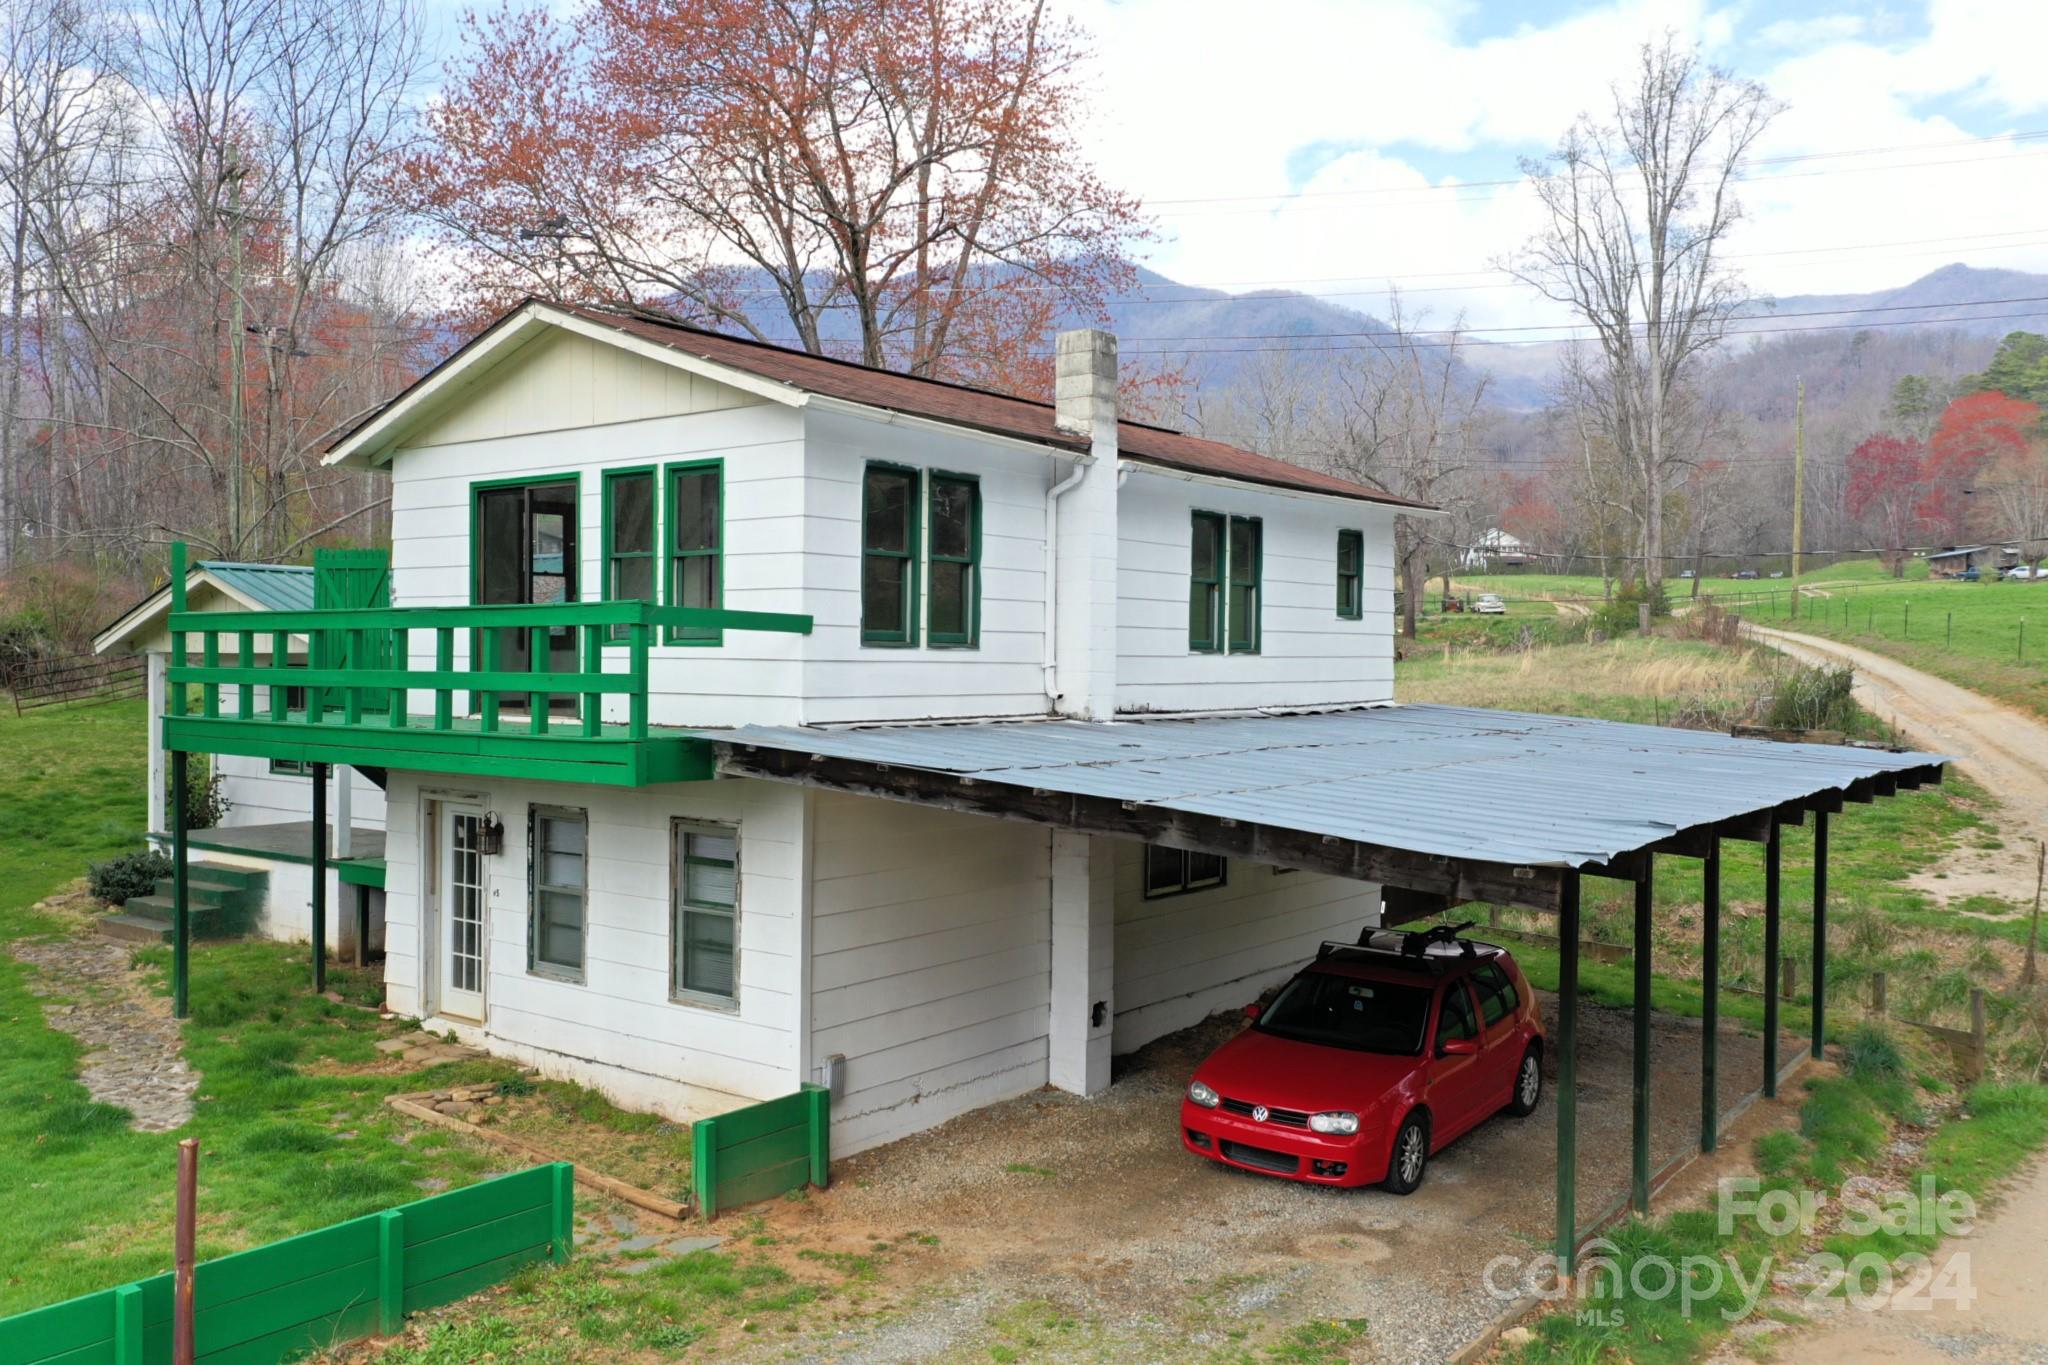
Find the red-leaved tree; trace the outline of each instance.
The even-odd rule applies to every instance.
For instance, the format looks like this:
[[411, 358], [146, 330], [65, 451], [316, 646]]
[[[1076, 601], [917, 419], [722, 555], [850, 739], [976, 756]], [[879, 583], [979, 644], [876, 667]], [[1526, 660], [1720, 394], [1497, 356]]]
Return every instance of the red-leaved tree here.
[[1923, 478], [1929, 455], [1920, 441], [1880, 433], [1865, 439], [1848, 455], [1846, 498], [1849, 513], [1878, 547], [1881, 561], [1894, 577], [1902, 576], [1913, 534], [1920, 520], [1919, 508], [1926, 494]]
[[2008, 461], [2025, 451], [2042, 413], [2037, 405], [1993, 390], [1960, 397], [1947, 406], [1932, 436], [1922, 476], [1924, 488], [1916, 509], [1922, 521], [1942, 539], [1957, 544], [1968, 535], [1974, 509], [1988, 506], [1983, 499], [1973, 497], [1973, 486], [1990, 466]]
[[428, 143], [405, 163], [395, 190], [432, 225], [438, 244], [458, 261], [473, 311], [492, 310], [525, 293], [650, 306], [759, 337], [922, 374], [1026, 391], [1050, 389], [1044, 338], [1065, 316], [1099, 316], [1106, 298], [1134, 277], [1128, 252], [1147, 232], [1136, 201], [1104, 184], [1078, 151], [1086, 112], [1079, 72], [1085, 45], [1078, 29], [1029, 0], [593, 0], [566, 26], [533, 9], [471, 19], [468, 42], [428, 120]]

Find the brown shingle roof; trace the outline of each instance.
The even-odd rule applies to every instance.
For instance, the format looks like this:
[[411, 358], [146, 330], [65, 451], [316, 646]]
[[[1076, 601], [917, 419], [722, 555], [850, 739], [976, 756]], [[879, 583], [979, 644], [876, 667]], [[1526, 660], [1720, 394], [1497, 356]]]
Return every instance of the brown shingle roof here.
[[[1067, 449], [1087, 449], [1088, 440], [1057, 428], [1052, 404], [898, 373], [699, 329], [652, 315], [549, 302], [547, 306], [668, 348], [807, 392]], [[1283, 488], [1297, 489], [1404, 507], [1426, 507], [1369, 485], [1314, 471], [1208, 439], [1132, 421], [1119, 423], [1118, 446], [1123, 457], [1179, 470]]]

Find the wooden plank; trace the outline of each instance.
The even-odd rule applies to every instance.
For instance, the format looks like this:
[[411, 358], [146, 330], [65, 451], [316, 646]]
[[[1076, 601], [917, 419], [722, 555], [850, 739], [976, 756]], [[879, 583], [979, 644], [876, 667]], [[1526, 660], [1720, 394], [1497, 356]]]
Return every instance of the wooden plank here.
[[408, 1315], [457, 1300], [500, 1281], [520, 1266], [547, 1259], [549, 1248], [544, 1244], [539, 1247], [514, 1253], [464, 1269], [433, 1281], [409, 1286], [406, 1292], [405, 1310]]
[[718, 1150], [723, 1153], [764, 1135], [793, 1126], [801, 1126], [805, 1119], [804, 1101], [799, 1093], [716, 1114]]
[[480, 1263], [534, 1248], [551, 1249], [553, 1240], [554, 1210], [551, 1197], [548, 1203], [459, 1229], [432, 1241], [411, 1244], [405, 1247], [405, 1278], [408, 1287], [437, 1280]]
[[801, 1121], [796, 1125], [761, 1134], [743, 1142], [722, 1144], [719, 1153], [721, 1169], [733, 1173], [743, 1172], [765, 1165], [774, 1165], [802, 1156], [808, 1158], [810, 1135], [808, 1121]]
[[195, 1365], [271, 1365], [375, 1333], [377, 1323], [377, 1304], [372, 1300], [352, 1305], [336, 1314], [300, 1323], [214, 1352], [200, 1351]]
[[104, 1344], [110, 1361], [114, 1334], [115, 1294], [110, 1288], [0, 1320], [0, 1365], [34, 1365], [95, 1344]]
[[758, 1168], [739, 1174], [721, 1173], [719, 1180], [719, 1202], [722, 1207], [733, 1208], [779, 1195], [808, 1184], [810, 1167], [807, 1151], [794, 1159]]
[[535, 1167], [399, 1207], [405, 1218], [405, 1245], [409, 1254], [421, 1244], [436, 1241], [450, 1234], [521, 1211], [550, 1205], [552, 1197], [551, 1180], [545, 1167]]
[[209, 1303], [202, 1292], [196, 1310], [196, 1343], [200, 1358], [342, 1314], [360, 1302], [377, 1300], [375, 1255], [367, 1259], [340, 1264], [263, 1292], [224, 1303]]
[[437, 1112], [408, 1096], [387, 1097], [386, 1104], [409, 1117], [550, 1163], [573, 1166], [574, 1182], [611, 1195], [646, 1210], [679, 1220], [688, 1216], [690, 1210], [687, 1204], [668, 1199], [568, 1161], [524, 1139], [493, 1129], [482, 1128]]
[[195, 1288], [202, 1311], [231, 1305], [243, 1299], [320, 1274], [333, 1266], [363, 1262], [377, 1254], [374, 1217], [362, 1217], [203, 1263], [195, 1271]]

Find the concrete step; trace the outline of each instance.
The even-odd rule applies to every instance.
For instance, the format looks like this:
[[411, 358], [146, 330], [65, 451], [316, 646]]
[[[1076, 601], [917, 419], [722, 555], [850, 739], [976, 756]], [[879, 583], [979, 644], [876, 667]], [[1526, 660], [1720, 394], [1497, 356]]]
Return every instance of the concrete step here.
[[[174, 901], [171, 895], [159, 893], [150, 896], [132, 897], [125, 903], [123, 910], [127, 915], [154, 920], [166, 925], [170, 925], [174, 912]], [[223, 908], [223, 902], [217, 897], [201, 893], [195, 886], [188, 889], [188, 907], [192, 914], [217, 916]]]
[[[115, 940], [141, 943], [170, 942], [173, 936], [170, 921], [139, 914], [120, 913], [101, 917], [97, 925], [102, 936]], [[191, 927], [194, 938], [221, 937], [217, 931], [218, 911], [193, 913]]]

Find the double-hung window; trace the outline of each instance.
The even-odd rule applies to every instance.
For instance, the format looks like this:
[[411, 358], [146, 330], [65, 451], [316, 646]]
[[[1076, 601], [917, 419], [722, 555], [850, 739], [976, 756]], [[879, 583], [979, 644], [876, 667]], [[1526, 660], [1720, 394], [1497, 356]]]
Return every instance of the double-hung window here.
[[[606, 471], [603, 477], [602, 545], [603, 565], [602, 593], [605, 600], [656, 602], [656, 536], [657, 474], [652, 467]], [[610, 629], [610, 638], [615, 641], [629, 640], [631, 627], [619, 625]]]
[[672, 994], [677, 998], [723, 1003], [735, 1001], [739, 886], [738, 869], [738, 832], [734, 827], [678, 822], [674, 825], [672, 893]]
[[1259, 519], [1199, 511], [1192, 513], [1189, 612], [1189, 648], [1196, 652], [1257, 653], [1260, 648], [1262, 525]]
[[921, 540], [919, 521], [919, 475], [916, 470], [882, 464], [869, 464], [864, 471], [862, 495], [861, 635], [863, 644], [915, 645], [917, 641], [918, 560]]
[[1147, 899], [1179, 894], [1224, 885], [1227, 879], [1227, 862], [1219, 855], [1148, 845], [1145, 850], [1144, 879], [1144, 894]]
[[1336, 563], [1336, 614], [1340, 619], [1354, 620], [1363, 619], [1362, 579], [1363, 536], [1360, 530], [1340, 530], [1337, 534]]
[[928, 478], [929, 563], [928, 572], [928, 643], [934, 647], [975, 647], [978, 642], [980, 594], [979, 567], [981, 532], [980, 489], [978, 479], [934, 472]]
[[[715, 609], [722, 605], [723, 506], [722, 461], [712, 460], [670, 465], [667, 472], [667, 601], [670, 606]], [[670, 643], [715, 644], [722, 642], [722, 632], [715, 626], [685, 626], [672, 628], [665, 636]]]
[[587, 816], [582, 810], [535, 806], [529, 810], [529, 965], [536, 973], [582, 979], [587, 900]]

